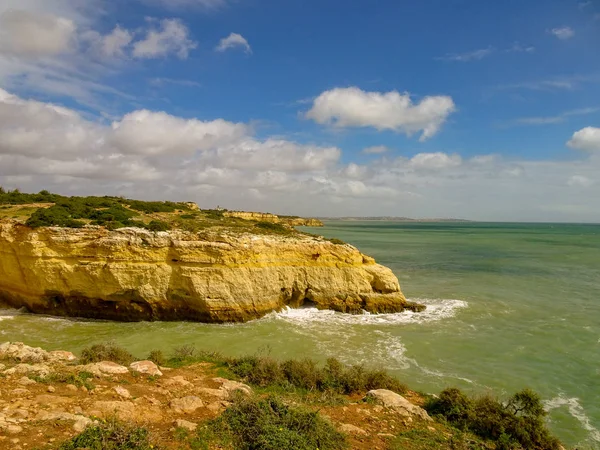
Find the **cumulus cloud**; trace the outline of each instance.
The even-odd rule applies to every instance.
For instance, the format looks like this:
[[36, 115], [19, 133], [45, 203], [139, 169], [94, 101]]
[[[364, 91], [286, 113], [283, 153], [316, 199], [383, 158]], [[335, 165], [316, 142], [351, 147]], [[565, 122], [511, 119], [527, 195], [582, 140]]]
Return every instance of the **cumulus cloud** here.
[[576, 149], [588, 151], [600, 151], [600, 128], [592, 127], [586, 127], [574, 133], [571, 139], [567, 143], [569, 147]]
[[188, 28], [179, 19], [165, 19], [160, 21], [159, 27], [148, 31], [144, 39], [134, 43], [133, 48], [133, 56], [137, 58], [156, 58], [163, 57], [171, 53], [176, 53], [180, 59], [186, 59], [191, 51], [197, 47], [197, 43], [190, 39]]
[[372, 127], [378, 130], [391, 130], [409, 135], [422, 131], [420, 140], [424, 141], [437, 133], [450, 114], [456, 110], [455, 104], [450, 96], [427, 96], [414, 105], [409, 94], [401, 94], [396, 91], [384, 93], [364, 91], [356, 87], [349, 88], [336, 88], [322, 93], [314, 100], [312, 108], [306, 113], [306, 117], [320, 124], [329, 124], [339, 128], [350, 127]]
[[105, 113], [107, 108], [114, 107], [114, 97], [132, 100], [131, 96], [103, 83], [105, 79], [127, 69], [126, 61], [134, 56], [139, 59], [160, 58], [175, 55], [184, 59], [196, 44], [189, 36], [189, 31], [182, 22], [174, 19], [157, 20], [149, 19], [140, 27], [130, 30], [116, 24], [110, 33], [101, 33], [96, 30], [100, 18], [110, 18], [103, 15], [104, 0], [2, 0], [0, 4], [0, 86], [6, 89], [32, 92], [71, 98], [85, 106]]
[[[47, 189], [67, 194], [123, 195], [145, 199], [192, 200], [204, 207], [224, 206], [230, 208], [257, 210], [286, 214], [333, 216], [340, 215], [432, 217], [459, 217], [487, 220], [532, 220], [599, 221], [600, 201], [600, 154], [589, 151], [570, 161], [512, 160], [487, 154], [466, 158], [447, 152], [422, 152], [410, 157], [383, 155], [365, 164], [354, 162], [337, 147], [294, 142], [274, 137], [258, 138], [250, 125], [219, 119], [204, 121], [179, 117], [162, 112], [143, 110], [133, 111], [107, 125], [59, 105], [21, 98], [3, 90], [0, 94], [0, 185], [30, 191]], [[573, 140], [589, 143], [594, 137], [575, 133]]]
[[225, 38], [221, 39], [219, 43], [214, 49], [219, 52], [224, 52], [229, 49], [240, 48], [244, 49], [245, 53], [250, 54], [253, 52], [247, 40], [241, 35], [237, 33], [232, 33]]
[[65, 18], [39, 12], [10, 9], [0, 13], [0, 52], [21, 55], [29, 57], [36, 57], [53, 56], [70, 51], [74, 44], [76, 26], [72, 20]]
[[380, 154], [385, 153], [389, 151], [389, 148], [385, 146], [381, 145], [377, 146], [373, 146], [362, 149], [362, 153], [367, 154]]
[[550, 33], [555, 36], [559, 39], [562, 40], [567, 40], [571, 38], [575, 35], [575, 32], [571, 27], [567, 26], [563, 26], [561, 27], [557, 27], [550, 30]]
[[427, 170], [440, 170], [460, 166], [462, 161], [461, 157], [458, 155], [448, 155], [442, 152], [437, 152], [435, 153], [419, 153], [410, 159], [410, 165], [416, 169]]
[[205, 122], [195, 119], [185, 119], [173, 116], [163, 112], [154, 112], [146, 110], [139, 110], [126, 115], [119, 121], [113, 122], [109, 142], [124, 153], [152, 155], [184, 155], [211, 149], [238, 141], [247, 135], [248, 127], [243, 124], [237, 124], [220, 119]]

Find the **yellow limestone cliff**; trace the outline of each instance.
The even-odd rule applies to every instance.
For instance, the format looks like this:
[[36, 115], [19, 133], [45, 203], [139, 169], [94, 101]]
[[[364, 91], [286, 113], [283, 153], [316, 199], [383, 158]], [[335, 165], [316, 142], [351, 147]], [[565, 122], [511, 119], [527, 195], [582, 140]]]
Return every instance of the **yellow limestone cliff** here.
[[405, 309], [422, 310], [422, 306], [407, 302], [400, 290], [398, 281], [391, 271], [349, 245], [339, 245], [317, 237], [239, 234], [196, 234], [179, 231], [153, 232], [135, 228], [126, 228], [110, 231], [100, 227], [70, 228], [30, 228], [15, 221], [0, 221], [0, 304], [17, 308], [23, 307], [35, 313], [127, 321], [150, 320], [189, 320], [207, 322], [233, 322], [250, 320], [287, 306], [296, 307], [308, 304], [321, 308], [354, 313], [364, 310], [377, 313], [401, 311]]

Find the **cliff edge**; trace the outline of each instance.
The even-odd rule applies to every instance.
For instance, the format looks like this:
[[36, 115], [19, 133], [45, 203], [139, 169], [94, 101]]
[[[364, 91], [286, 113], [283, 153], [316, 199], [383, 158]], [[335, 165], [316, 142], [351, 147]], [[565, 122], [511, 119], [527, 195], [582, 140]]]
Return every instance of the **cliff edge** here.
[[246, 233], [211, 232], [195, 233], [178, 230], [155, 232], [137, 228], [122, 228], [110, 231], [103, 227], [66, 228], [52, 227], [31, 228], [13, 220], [0, 220], [0, 303], [17, 308], [25, 308], [34, 313], [127, 321], [154, 320], [186, 320], [217, 323], [248, 321], [288, 306], [299, 307], [306, 304], [342, 312], [359, 313], [363, 310], [375, 313], [399, 312], [405, 309], [422, 310], [423, 306], [407, 302], [392, 271], [347, 244], [335, 244], [322, 238], [297, 234], [291, 235], [261, 235]]

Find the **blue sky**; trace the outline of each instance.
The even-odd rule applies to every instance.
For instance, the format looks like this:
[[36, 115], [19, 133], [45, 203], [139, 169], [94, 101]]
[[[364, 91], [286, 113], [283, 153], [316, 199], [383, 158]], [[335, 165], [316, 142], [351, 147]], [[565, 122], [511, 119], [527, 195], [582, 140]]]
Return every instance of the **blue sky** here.
[[311, 215], [393, 215], [423, 217], [462, 217], [487, 220], [600, 221], [600, 1], [509, 0], [500, 2], [468, 0], [379, 1], [221, 0], [91, 0], [84, 5], [75, 0], [5, 0], [0, 7], [0, 90], [0, 150], [0, 184], [30, 190], [49, 188], [66, 193], [115, 193], [130, 196], [194, 200], [203, 205]]

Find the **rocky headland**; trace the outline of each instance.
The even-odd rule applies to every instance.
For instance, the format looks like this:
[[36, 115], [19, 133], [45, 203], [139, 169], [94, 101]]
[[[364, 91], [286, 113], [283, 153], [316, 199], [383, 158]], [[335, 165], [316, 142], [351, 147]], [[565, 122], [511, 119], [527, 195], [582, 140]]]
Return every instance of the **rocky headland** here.
[[323, 238], [293, 232], [280, 234], [258, 234], [242, 230], [206, 230], [195, 232], [181, 230], [155, 231], [133, 227], [110, 230], [105, 227], [88, 225], [80, 228], [52, 227], [31, 227], [13, 219], [0, 220], [0, 304], [16, 308], [24, 308], [34, 313], [127, 321], [154, 320], [186, 320], [208, 322], [237, 322], [251, 320], [282, 308], [307, 305], [349, 313], [393, 313], [407, 309], [418, 311], [424, 307], [406, 301], [396, 277], [391, 270], [379, 264], [350, 245], [332, 242]]

